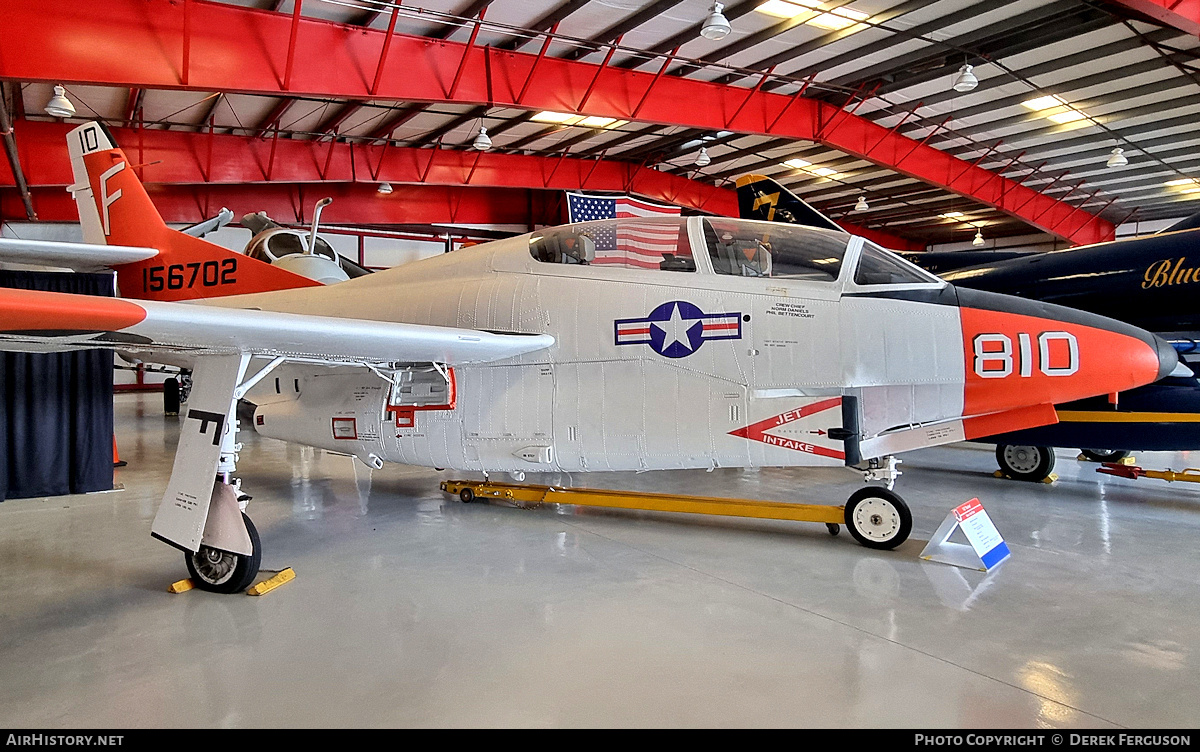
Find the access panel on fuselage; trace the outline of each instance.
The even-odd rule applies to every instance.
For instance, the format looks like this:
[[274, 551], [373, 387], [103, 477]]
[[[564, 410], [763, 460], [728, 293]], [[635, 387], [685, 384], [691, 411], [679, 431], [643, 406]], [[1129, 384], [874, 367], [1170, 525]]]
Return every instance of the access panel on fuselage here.
[[563, 364], [555, 367], [554, 433], [558, 465], [568, 471], [683, 469], [746, 465], [750, 455], [747, 443], [728, 434], [743, 424], [746, 412], [745, 386], [670, 364], [644, 359]]

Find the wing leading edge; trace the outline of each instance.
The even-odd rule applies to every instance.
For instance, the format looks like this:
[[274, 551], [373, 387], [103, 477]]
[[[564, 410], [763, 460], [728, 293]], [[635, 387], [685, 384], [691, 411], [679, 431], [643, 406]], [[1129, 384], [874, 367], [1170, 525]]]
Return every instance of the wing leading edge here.
[[3, 288], [0, 292], [0, 349], [38, 352], [101, 348], [193, 355], [247, 354], [303, 360], [373, 363], [429, 362], [458, 365], [496, 361], [547, 348], [555, 342], [550, 335], [499, 334], [469, 329], [190, 305], [182, 303], [143, 301]]

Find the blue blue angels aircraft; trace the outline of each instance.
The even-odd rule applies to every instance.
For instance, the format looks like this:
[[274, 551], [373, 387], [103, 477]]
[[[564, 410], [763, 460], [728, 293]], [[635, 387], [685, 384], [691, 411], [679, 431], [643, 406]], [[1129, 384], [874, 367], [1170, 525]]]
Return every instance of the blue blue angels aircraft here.
[[[1174, 343], [1184, 363], [1200, 368], [1200, 215], [1196, 214], [1157, 234], [1039, 253], [1004, 251], [900, 252], [904, 257], [958, 286], [996, 292], [1072, 307], [1117, 319], [1163, 335]], [[1095, 461], [1116, 461], [1133, 450], [1174, 451], [1200, 449], [1200, 381], [1185, 368], [1154, 384], [1120, 394], [1057, 406], [1060, 423], [980, 440], [997, 444], [997, 462], [1009, 477], [1038, 481], [1050, 475], [1054, 466], [1054, 447], [1082, 447], [1085, 455]], [[744, 218], [796, 223], [841, 230], [835, 222], [770, 178], [751, 174], [737, 180], [740, 215]]]

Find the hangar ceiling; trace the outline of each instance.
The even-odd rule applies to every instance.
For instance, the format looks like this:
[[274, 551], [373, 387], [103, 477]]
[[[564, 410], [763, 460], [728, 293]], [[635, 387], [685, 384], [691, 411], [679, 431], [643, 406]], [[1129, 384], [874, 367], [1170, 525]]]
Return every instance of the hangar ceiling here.
[[[733, 0], [723, 9], [733, 32], [717, 41], [699, 35], [711, 4], [708, 0], [424, 0], [420, 9], [378, 0], [303, 0], [297, 16], [469, 45], [640, 71], [657, 77], [721, 83], [752, 95], [772, 93], [822, 102], [845, 114], [824, 124], [837, 131], [861, 119], [960, 159], [965, 172], [974, 165], [1070, 206], [1115, 224], [1185, 216], [1200, 209], [1200, 44], [1195, 34], [1115, 2], [1092, 0], [833, 0], [813, 9], [786, 0]], [[562, 112], [473, 102], [376, 100], [323, 93], [273, 96], [234, 84], [215, 92], [84, 78], [63, 81], [80, 118], [100, 117], [111, 125], [170, 131], [373, 145], [469, 150], [481, 124], [487, 127], [495, 153], [625, 162], [728, 188], [747, 171], [770, 175], [837, 219], [921, 244], [969, 240], [978, 228], [989, 238], [1029, 233], [1034, 214], [1000, 210], [964, 180], [929, 181], [913, 174], [915, 169], [811, 140], [709, 127], [574, 115], [584, 107]], [[0, 52], [0, 74], [9, 79], [18, 118], [52, 120], [41, 112], [55, 81], [49, 74], [14, 77]], [[291, 0], [233, 0], [223, 3], [291, 17], [296, 9]], [[324, 52], [293, 34], [286, 54], [311, 64]], [[951, 85], [963, 64], [971, 64], [980, 84], [968, 92], [955, 91]], [[1116, 168], [1105, 166], [1114, 148], [1121, 148], [1129, 164]], [[712, 161], [701, 168], [694, 162], [702, 146]], [[854, 211], [859, 196], [865, 197], [870, 209]], [[554, 87], [543, 75], [536, 87]], [[695, 101], [697, 110], [715, 103]]]

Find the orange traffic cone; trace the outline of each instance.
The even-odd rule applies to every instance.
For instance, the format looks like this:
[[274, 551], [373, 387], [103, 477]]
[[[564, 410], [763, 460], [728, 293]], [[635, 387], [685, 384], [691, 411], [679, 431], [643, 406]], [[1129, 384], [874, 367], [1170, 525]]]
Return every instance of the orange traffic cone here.
[[113, 467], [123, 467], [127, 465], [127, 462], [120, 460], [118, 450], [115, 434], [113, 434]]

